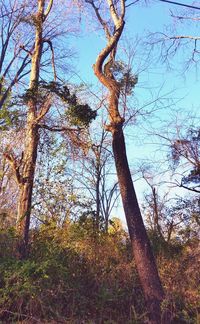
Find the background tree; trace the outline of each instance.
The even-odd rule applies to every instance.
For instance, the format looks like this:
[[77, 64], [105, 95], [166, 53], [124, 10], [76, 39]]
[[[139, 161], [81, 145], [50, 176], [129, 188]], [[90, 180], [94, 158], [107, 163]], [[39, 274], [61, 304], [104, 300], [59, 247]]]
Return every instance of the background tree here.
[[[150, 35], [149, 34], [150, 43], [148, 39], [148, 43], [151, 47], [155, 46], [160, 49], [160, 53], [162, 60], [170, 66], [172, 66], [172, 58], [181, 53], [182, 67], [184, 67], [184, 71], [188, 70], [193, 64], [196, 68], [198, 66], [200, 57], [200, 50], [199, 45], [200, 37], [198, 31], [199, 26], [200, 22], [199, 15], [199, 7], [195, 5], [188, 9], [185, 5], [181, 3], [182, 7], [180, 11], [180, 6], [170, 8], [169, 13], [171, 17], [173, 22], [170, 26], [168, 25], [163, 32], [158, 31]], [[189, 33], [188, 31], [191, 26], [193, 27]]]
[[1, 133], [0, 138], [0, 199], [1, 227], [6, 228], [10, 226], [15, 226], [16, 218], [16, 209], [18, 194], [18, 187], [16, 182], [13, 176], [12, 170], [9, 168], [9, 164], [4, 156], [5, 149], [10, 146], [12, 148], [14, 141], [17, 147], [21, 139], [20, 135], [17, 138], [14, 130], [12, 131], [5, 131]]
[[[0, 5], [0, 34], [1, 38], [0, 49], [0, 106], [1, 112], [0, 119], [2, 124], [3, 120], [8, 122], [8, 117], [12, 118], [11, 117], [12, 108], [10, 106], [10, 110], [7, 109], [7, 116], [6, 113], [6, 103], [7, 99], [10, 95], [13, 88], [17, 83], [19, 87], [20, 80], [24, 78], [29, 72], [28, 66], [31, 60], [30, 55], [31, 51], [25, 50], [25, 46], [26, 47], [30, 46], [30, 42], [32, 37], [32, 33], [30, 32], [29, 36], [23, 32], [23, 27], [28, 17], [31, 13], [34, 7], [31, 2], [17, 0], [13, 1], [5, 1], [1, 0]], [[5, 111], [3, 116], [2, 108]], [[13, 111], [16, 113], [16, 110]]]
[[167, 243], [172, 244], [175, 242], [186, 242], [198, 236], [199, 231], [199, 227], [198, 223], [199, 219], [199, 200], [197, 196], [192, 194], [188, 197], [175, 195], [172, 188], [167, 185], [167, 179], [163, 172], [165, 179], [163, 182], [159, 180], [159, 176], [153, 168], [153, 167], [143, 165], [140, 169], [143, 177], [149, 186], [149, 190], [145, 191], [144, 196], [143, 211], [145, 219], [150, 235], [153, 240], [156, 239], [162, 244]]
[[87, 155], [81, 155], [79, 161], [73, 165], [72, 174], [74, 174], [76, 179], [74, 185], [80, 188], [80, 192], [85, 192], [86, 197], [90, 200], [90, 204], [94, 217], [97, 231], [101, 228], [107, 231], [109, 223], [109, 218], [113, 209], [117, 202], [119, 195], [118, 188], [118, 183], [115, 176], [112, 163], [112, 154], [110, 150], [110, 138], [103, 128], [100, 132], [100, 135], [95, 125], [89, 130], [88, 145], [88, 150]]
[[[69, 221], [76, 221], [86, 212], [90, 209], [91, 203], [88, 197], [85, 197], [83, 190], [77, 186], [77, 181], [78, 174], [73, 172], [77, 164], [76, 157], [79, 155], [74, 152], [76, 150], [81, 151], [80, 147], [74, 147], [69, 138], [64, 132], [50, 132], [44, 129], [41, 135], [38, 153], [38, 161], [33, 195], [32, 224], [38, 228], [41, 224], [49, 224], [53, 222], [60, 227], [64, 227]], [[70, 168], [73, 164], [73, 169]]]
[[178, 138], [171, 143], [171, 151], [172, 163], [175, 170], [181, 163], [181, 167], [185, 170], [180, 182], [178, 185], [182, 188], [198, 193], [200, 193], [200, 132], [198, 128], [191, 128], [187, 130], [184, 138]]

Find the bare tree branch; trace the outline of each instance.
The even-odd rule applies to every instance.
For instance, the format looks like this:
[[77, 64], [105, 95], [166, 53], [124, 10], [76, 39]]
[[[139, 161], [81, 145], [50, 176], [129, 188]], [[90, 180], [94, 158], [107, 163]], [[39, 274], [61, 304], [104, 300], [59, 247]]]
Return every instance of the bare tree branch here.
[[55, 64], [55, 58], [54, 51], [52, 43], [50, 39], [43, 39], [43, 43], [44, 42], [48, 43], [51, 50], [52, 56], [52, 65], [54, 77], [54, 81], [56, 81], [57, 78]]
[[17, 183], [20, 184], [22, 183], [22, 177], [19, 170], [20, 166], [20, 162], [18, 161], [17, 160], [12, 153], [8, 153], [6, 152], [5, 151], [4, 156], [8, 161], [12, 168], [12, 169], [14, 172]]
[[179, 35], [175, 36], [166, 37], [169, 39], [189, 39], [196, 40], [200, 40], [200, 37], [198, 36], [184, 35]]
[[39, 124], [38, 126], [41, 128], [46, 129], [50, 131], [59, 132], [66, 132], [64, 131], [71, 132], [79, 132], [83, 129], [81, 128], [73, 128], [67, 127], [53, 126], [49, 126], [45, 124]]
[[45, 12], [44, 13], [44, 19], [45, 21], [50, 12], [52, 8], [53, 4], [53, 0], [50, 0], [47, 7]]
[[107, 38], [108, 40], [111, 36], [111, 33], [110, 32], [107, 24], [103, 18], [101, 16], [99, 12], [99, 10], [95, 5], [93, 0], [85, 0], [85, 2], [90, 4], [93, 8], [98, 19], [98, 20], [102, 26], [105, 32]]
[[179, 20], [188, 20], [199, 21], [200, 19], [200, 17], [193, 17], [185, 16], [187, 17], [181, 16], [177, 16], [172, 13], [171, 12], [171, 17]]

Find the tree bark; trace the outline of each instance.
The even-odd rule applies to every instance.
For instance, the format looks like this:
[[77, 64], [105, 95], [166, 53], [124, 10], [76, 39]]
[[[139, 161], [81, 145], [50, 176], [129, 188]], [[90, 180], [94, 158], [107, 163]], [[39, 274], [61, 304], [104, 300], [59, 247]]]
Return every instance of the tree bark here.
[[29, 89], [30, 97], [27, 103], [28, 110], [27, 115], [27, 122], [25, 136], [25, 143], [22, 162], [21, 163], [21, 175], [19, 185], [20, 192], [19, 194], [18, 209], [17, 228], [22, 240], [19, 245], [19, 251], [21, 258], [26, 257], [28, 250], [29, 232], [31, 212], [33, 187], [36, 165], [38, 145], [39, 143], [39, 122], [47, 112], [50, 107], [50, 103], [46, 102], [41, 105], [38, 104], [38, 86], [43, 45], [43, 25], [45, 20], [51, 9], [53, 0], [50, 0], [45, 14], [45, 0], [38, 0], [38, 11], [33, 16], [35, 27], [35, 44], [31, 62], [31, 67]]
[[125, 214], [132, 246], [133, 253], [141, 284], [143, 289], [148, 310], [150, 323], [161, 324], [161, 313], [160, 306], [164, 298], [164, 294], [158, 273], [155, 261], [150, 244], [144, 225], [137, 199], [128, 163], [124, 137], [122, 126], [119, 126], [117, 130], [113, 134], [113, 141], [112, 145], [119, 184], [119, 185]]
[[19, 194], [18, 209], [17, 226], [20, 236], [22, 236], [22, 240], [19, 245], [19, 253], [22, 258], [26, 257], [29, 238], [29, 232], [31, 211], [32, 201], [32, 196], [35, 172], [39, 139], [38, 127], [36, 123], [36, 126], [32, 120], [27, 126], [26, 138], [26, 142], [24, 152], [24, 167], [22, 176], [22, 180], [19, 186]]

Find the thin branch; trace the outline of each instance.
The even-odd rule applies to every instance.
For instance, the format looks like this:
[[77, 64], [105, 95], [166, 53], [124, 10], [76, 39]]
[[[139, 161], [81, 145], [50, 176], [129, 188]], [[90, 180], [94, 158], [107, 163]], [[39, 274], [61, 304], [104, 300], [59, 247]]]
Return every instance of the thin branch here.
[[47, 8], [44, 14], [44, 19], [45, 21], [50, 12], [52, 8], [53, 4], [53, 0], [50, 0], [48, 4]]
[[81, 128], [71, 128], [67, 127], [53, 126], [49, 126], [45, 124], [39, 124], [38, 126], [41, 128], [46, 129], [50, 131], [59, 132], [66, 132], [64, 131], [71, 132], [79, 132], [83, 129]]
[[198, 36], [184, 35], [179, 35], [181, 36], [178, 35], [176, 36], [166, 37], [169, 39], [189, 39], [196, 40], [200, 40], [200, 37]]
[[43, 39], [43, 43], [44, 42], [48, 43], [51, 50], [52, 56], [52, 65], [54, 77], [54, 81], [58, 80], [57, 79], [55, 64], [55, 58], [53, 46], [51, 40], [47, 39]]
[[32, 54], [33, 47], [31, 51], [26, 49], [24, 45], [20, 45], [20, 49], [24, 50], [25, 52], [29, 54], [30, 57], [32, 57], [33, 53]]
[[27, 75], [28, 72], [27, 72], [23, 74], [22, 73], [25, 68], [30, 62], [30, 61], [31, 60], [27, 61], [28, 57], [28, 54], [24, 59], [15, 76], [9, 85], [6, 90], [3, 94], [0, 99], [0, 109], [2, 108], [4, 103], [7, 98], [10, 91], [15, 84], [26, 75]]
[[179, 187], [193, 192], [200, 193], [200, 190], [194, 189], [196, 188], [191, 188], [186, 186], [181, 183], [179, 186]]
[[199, 21], [200, 19], [200, 17], [191, 17], [185, 16], [187, 17], [181, 16], [177, 16], [172, 13], [171, 12], [171, 17], [179, 20], [188, 20]]
[[127, 8], [137, 3], [139, 0], [136, 0], [130, 3], [125, 6]]
[[38, 116], [35, 121], [37, 123], [46, 115], [50, 108], [52, 103], [51, 100], [51, 95], [49, 94], [44, 104], [43, 104]]
[[85, 0], [85, 2], [90, 4], [93, 8], [97, 17], [98, 20], [102, 26], [105, 32], [107, 39], [110, 39], [111, 36], [107, 23], [104, 21], [99, 12], [99, 9], [95, 6], [94, 1], [90, 0]]
[[195, 10], [200, 10], [200, 7], [195, 6], [191, 5], [188, 5], [183, 3], [167, 0], [159, 0], [157, 1], [164, 2], [180, 6], [188, 8], [197, 9]]

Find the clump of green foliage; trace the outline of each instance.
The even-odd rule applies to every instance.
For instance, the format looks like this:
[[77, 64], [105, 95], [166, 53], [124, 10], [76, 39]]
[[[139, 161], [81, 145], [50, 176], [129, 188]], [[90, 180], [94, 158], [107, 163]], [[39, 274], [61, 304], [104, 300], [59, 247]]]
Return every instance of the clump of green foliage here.
[[45, 101], [48, 95], [55, 96], [60, 99], [67, 108], [65, 111], [65, 116], [68, 121], [70, 125], [78, 126], [82, 127], [86, 127], [96, 118], [97, 114], [96, 110], [92, 110], [89, 105], [81, 102], [76, 92], [72, 92], [67, 85], [59, 83], [54, 81], [48, 82], [41, 81], [37, 86], [37, 90], [33, 88], [32, 90], [28, 89], [23, 96], [21, 96], [22, 101], [27, 104], [30, 100], [34, 101], [36, 105], [42, 105]]
[[0, 130], [7, 130], [11, 128], [13, 128], [13, 126], [18, 124], [19, 122], [19, 112], [16, 110], [12, 110], [5, 106], [1, 108], [0, 113]]
[[132, 94], [135, 87], [138, 82], [138, 75], [134, 74], [133, 73], [131, 67], [126, 64], [122, 61], [115, 61], [112, 68], [113, 73], [120, 86], [122, 92], [126, 93], [126, 95], [130, 95]]

